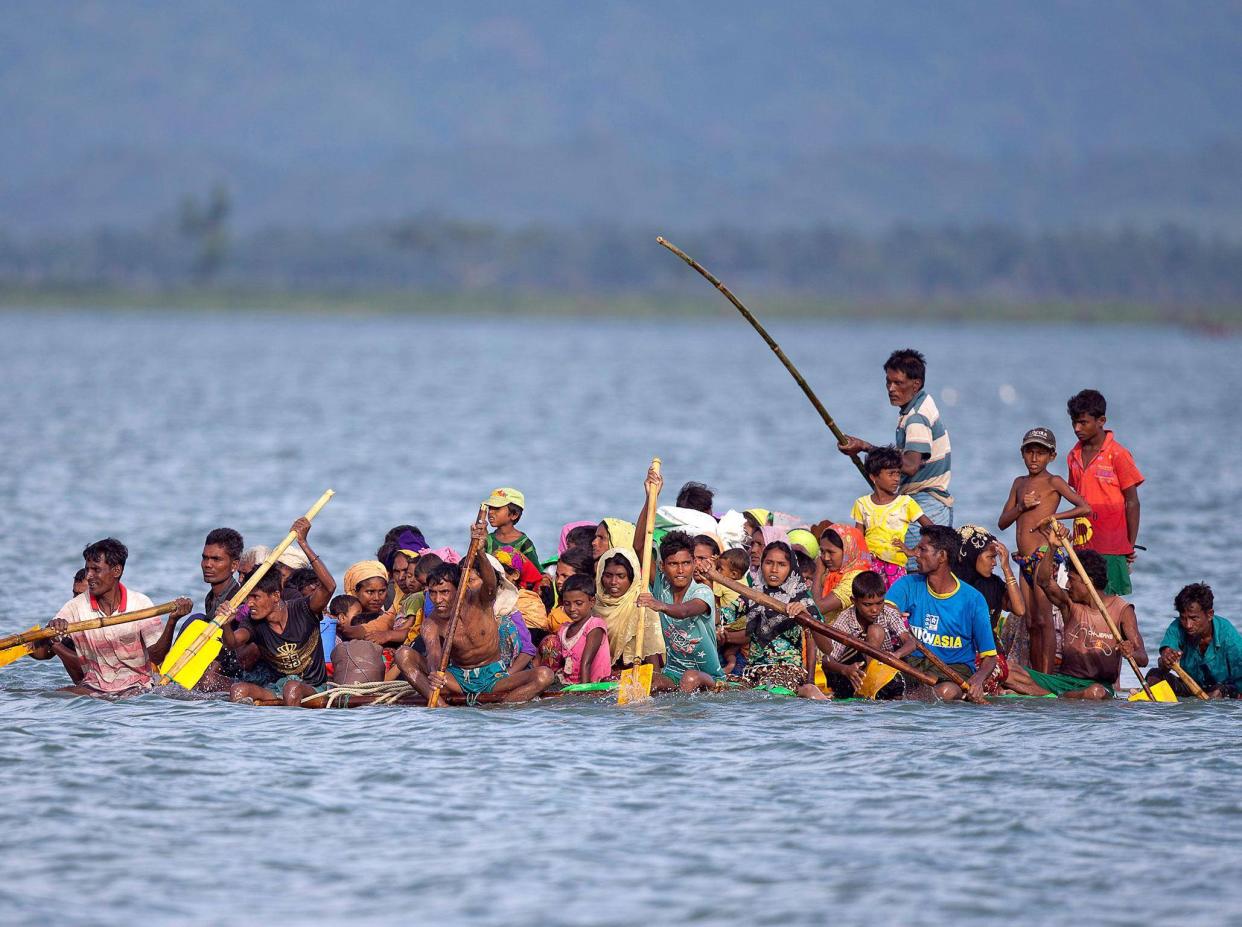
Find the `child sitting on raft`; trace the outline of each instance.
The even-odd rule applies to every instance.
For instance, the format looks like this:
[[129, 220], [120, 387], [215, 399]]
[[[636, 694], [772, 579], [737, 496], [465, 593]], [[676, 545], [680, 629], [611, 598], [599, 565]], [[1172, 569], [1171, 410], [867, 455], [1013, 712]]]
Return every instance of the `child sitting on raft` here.
[[[739, 616], [746, 604], [739, 594], [720, 586], [717, 590], [718, 613], [718, 644], [721, 651], [723, 668], [726, 675], [737, 675], [742, 672], [746, 661], [745, 650], [747, 643], [745, 632], [745, 618]], [[718, 571], [729, 579], [741, 582], [746, 575], [750, 562], [749, 553], [739, 548], [730, 548], [722, 553], [718, 560]]]
[[557, 631], [563, 662], [559, 676], [566, 684], [589, 683], [604, 680], [611, 674], [611, 661], [606, 622], [593, 613], [596, 597], [595, 583], [586, 576], [576, 575], [567, 580], [562, 591], [562, 604], [570, 621]]
[[[899, 650], [909, 635], [902, 614], [885, 599], [886, 588], [883, 577], [875, 571], [867, 570], [856, 573], [851, 582], [852, 605], [840, 612], [830, 623], [833, 628], [865, 641], [886, 652], [893, 653]], [[834, 698], [854, 698], [863, 682], [867, 661], [863, 654], [838, 641], [826, 641], [831, 645], [822, 662], [826, 681]], [[904, 676], [898, 674], [879, 690], [874, 697], [882, 700], [901, 699], [905, 692]]]

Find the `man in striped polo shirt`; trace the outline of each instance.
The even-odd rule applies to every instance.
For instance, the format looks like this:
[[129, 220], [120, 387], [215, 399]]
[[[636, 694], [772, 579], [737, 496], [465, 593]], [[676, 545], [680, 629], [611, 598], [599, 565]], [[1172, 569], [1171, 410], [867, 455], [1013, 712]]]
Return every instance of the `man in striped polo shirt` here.
[[[953, 499], [949, 492], [951, 457], [950, 439], [933, 398], [925, 389], [925, 357], [913, 348], [893, 351], [885, 363], [886, 385], [890, 403], [899, 408], [895, 445], [902, 453], [902, 474], [901, 493], [912, 496], [933, 523], [953, 527]], [[838, 446], [841, 452], [850, 456], [874, 450], [875, 446], [857, 437], [847, 436], [846, 442]], [[912, 522], [905, 544], [913, 550], [919, 540], [919, 525]]]

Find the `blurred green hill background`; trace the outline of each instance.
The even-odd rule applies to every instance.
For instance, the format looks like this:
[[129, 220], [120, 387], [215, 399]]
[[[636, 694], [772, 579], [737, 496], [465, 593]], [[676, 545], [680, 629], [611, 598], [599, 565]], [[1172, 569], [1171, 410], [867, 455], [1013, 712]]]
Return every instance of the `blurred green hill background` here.
[[[581, 252], [606, 254], [655, 230], [692, 235], [708, 249], [723, 239], [756, 286], [848, 298], [1138, 299], [1223, 304], [1242, 300], [1236, 272], [1242, 215], [1242, 3], [966, 2], [867, 4], [824, 2], [661, 4], [642, 2], [301, 3], [13, 2], [0, 7], [0, 88], [6, 144], [0, 146], [0, 285], [12, 291], [56, 285], [163, 286], [219, 281], [263, 287], [539, 287], [626, 290], [675, 285], [658, 270], [583, 271]], [[781, 251], [800, 255], [801, 272], [771, 258]], [[552, 270], [576, 260], [579, 273]]]

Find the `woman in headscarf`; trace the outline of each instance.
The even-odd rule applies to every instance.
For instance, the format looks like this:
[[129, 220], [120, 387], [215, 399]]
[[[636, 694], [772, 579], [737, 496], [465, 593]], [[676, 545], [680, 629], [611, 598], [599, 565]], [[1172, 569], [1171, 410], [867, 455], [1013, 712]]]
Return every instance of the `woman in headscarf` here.
[[384, 603], [388, 592], [389, 573], [381, 562], [374, 560], [356, 562], [346, 570], [343, 579], [343, 593], [358, 598], [363, 610], [349, 626], [338, 623], [338, 637], [346, 640], [371, 639], [371, 635], [381, 635], [392, 630], [395, 614], [393, 610], [385, 611]]
[[[604, 619], [607, 626], [610, 651], [614, 659], [614, 669], [620, 670], [641, 662], [654, 662], [659, 668], [659, 660], [665, 652], [662, 628], [658, 613], [637, 607], [636, 600], [640, 590], [640, 566], [638, 558], [631, 546], [611, 548], [603, 553], [596, 565], [595, 578], [597, 591], [593, 613]], [[639, 620], [645, 621], [642, 654], [637, 653]]]
[[583, 546], [577, 542], [580, 535], [587, 536], [587, 547], [590, 543], [589, 536], [586, 532], [579, 532], [578, 529], [590, 528], [593, 533], [597, 523], [589, 521], [576, 521], [565, 524], [562, 528], [558, 545], [558, 556], [563, 555], [570, 547]]
[[820, 533], [820, 554], [817, 560], [812, 592], [815, 603], [826, 620], [830, 621], [836, 614], [853, 604], [852, 582], [861, 571], [871, 569], [872, 559], [869, 553], [864, 534], [857, 526], [834, 522]]
[[[981, 593], [987, 605], [994, 635], [1001, 657], [998, 661], [998, 669], [1007, 672], [1007, 662], [1016, 662], [1026, 666], [1029, 658], [1029, 640], [1025, 624], [1026, 604], [1020, 581], [1015, 578], [1010, 562], [1009, 552], [1003, 543], [984, 528], [974, 525], [963, 525], [958, 532], [959, 537], [958, 566], [953, 570], [958, 579]], [[1016, 620], [1006, 620], [1003, 613], [1006, 606]], [[995, 568], [999, 565], [1005, 579], [995, 576]]]
[[633, 548], [634, 544], [635, 528], [634, 524], [620, 519], [612, 518], [604, 518], [596, 527], [591, 549], [593, 555], [597, 560], [602, 557], [605, 552], [613, 548]]
[[790, 546], [787, 532], [783, 529], [770, 526], [765, 526], [754, 530], [749, 548], [751, 560], [751, 568], [748, 574], [749, 583], [753, 586], [760, 586], [762, 582], [760, 566], [763, 551], [770, 544], [780, 542]]
[[[802, 627], [788, 616], [755, 602], [749, 602], [738, 616], [746, 620], [746, 632], [750, 645], [749, 660], [741, 678], [750, 686], [777, 686], [793, 690], [803, 697], [824, 698], [810, 680], [808, 662], [804, 656]], [[774, 540], [764, 546], [760, 560], [760, 582], [757, 588], [770, 597], [789, 606], [792, 611], [820, 620], [806, 581], [796, 568], [793, 550], [785, 540]], [[815, 666], [812, 652], [810, 666]]]

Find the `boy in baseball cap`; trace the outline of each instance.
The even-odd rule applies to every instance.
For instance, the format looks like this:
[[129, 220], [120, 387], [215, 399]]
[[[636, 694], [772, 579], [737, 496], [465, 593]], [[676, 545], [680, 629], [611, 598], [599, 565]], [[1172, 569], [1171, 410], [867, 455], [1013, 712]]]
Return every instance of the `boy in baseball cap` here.
[[487, 553], [493, 553], [503, 546], [511, 547], [536, 564], [540, 562], [534, 544], [528, 536], [515, 527], [522, 516], [525, 505], [524, 495], [519, 490], [509, 487], [502, 487], [494, 490], [484, 503], [488, 508], [488, 522], [494, 531], [488, 535], [485, 547]]
[[[1056, 440], [1051, 430], [1042, 426], [1028, 430], [1022, 439], [1021, 452], [1028, 474], [1015, 479], [997, 526], [1003, 530], [1016, 523], [1013, 559], [1021, 565], [1027, 601], [1030, 605], [1027, 614], [1030, 637], [1030, 659], [1032, 668], [1044, 673], [1055, 672], [1056, 641], [1051, 606], [1047, 597], [1035, 581], [1038, 563], [1051, 552], [1037, 529], [1050, 516], [1071, 521], [1077, 517], [1090, 515], [1090, 508], [1064, 479], [1048, 472], [1047, 467], [1056, 456]], [[1058, 511], [1063, 496], [1073, 504], [1073, 508], [1062, 512]], [[1062, 557], [1059, 549], [1053, 555]]]

